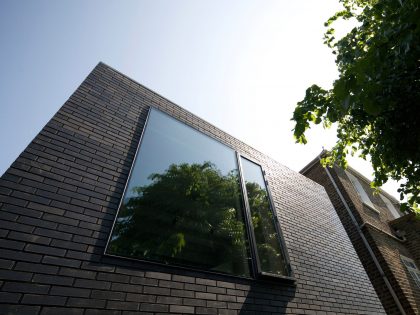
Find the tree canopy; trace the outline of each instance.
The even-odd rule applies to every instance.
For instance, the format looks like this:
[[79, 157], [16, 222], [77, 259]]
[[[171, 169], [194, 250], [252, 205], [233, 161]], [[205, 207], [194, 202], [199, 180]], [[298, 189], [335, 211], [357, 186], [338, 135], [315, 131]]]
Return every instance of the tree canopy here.
[[[420, 63], [420, 0], [340, 0], [344, 8], [329, 19], [326, 23], [325, 44], [329, 46], [336, 57], [339, 75], [330, 90], [314, 85], [309, 87], [303, 100], [297, 103], [292, 118], [295, 122], [294, 135], [298, 143], [306, 143], [305, 131], [313, 124], [321, 124], [328, 129], [334, 122], [337, 126], [337, 142], [327, 157], [322, 160], [324, 165], [331, 165], [335, 163], [346, 168], [346, 156], [356, 154], [365, 159], [370, 157], [374, 172], [372, 187], [380, 187], [390, 178], [397, 180], [405, 180], [398, 190], [402, 201], [406, 195], [409, 203], [403, 203], [402, 210], [410, 210], [419, 211], [420, 197]], [[353, 18], [357, 20], [358, 25], [339, 40], [334, 37], [334, 22], [341, 19], [347, 20]]]

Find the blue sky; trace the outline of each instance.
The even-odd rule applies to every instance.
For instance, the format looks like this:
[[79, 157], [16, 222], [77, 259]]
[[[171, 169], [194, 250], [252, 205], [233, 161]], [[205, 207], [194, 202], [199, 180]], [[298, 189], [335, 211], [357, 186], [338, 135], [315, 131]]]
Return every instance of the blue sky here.
[[[254, 1], [92, 1], [16, 1], [2, 0], [0, 4], [0, 100], [0, 174], [2, 174], [61, 106], [98, 62], [102, 61], [275, 159], [298, 172], [325, 147], [331, 147], [335, 141], [334, 129], [327, 132], [315, 127], [309, 134], [309, 144], [305, 146], [295, 144], [292, 135], [293, 124], [290, 120], [296, 102], [302, 99], [306, 88], [314, 82], [328, 88], [337, 74], [333, 54], [322, 44], [323, 22], [339, 8], [338, 0]], [[372, 171], [365, 163], [354, 160], [351, 164], [368, 177]], [[388, 191], [395, 190], [395, 184]]]

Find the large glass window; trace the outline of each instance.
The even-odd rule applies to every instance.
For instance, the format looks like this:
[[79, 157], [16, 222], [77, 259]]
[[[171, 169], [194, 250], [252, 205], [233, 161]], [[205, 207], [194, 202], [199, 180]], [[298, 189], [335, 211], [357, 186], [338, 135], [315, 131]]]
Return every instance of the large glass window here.
[[279, 237], [276, 227], [275, 217], [272, 210], [268, 193], [261, 167], [258, 165], [242, 157], [241, 161], [246, 191], [251, 219], [251, 223], [256, 245], [257, 255], [259, 259], [259, 267], [261, 272], [266, 273], [280, 275], [287, 275], [287, 266], [285, 262], [282, 250], [280, 246]]
[[186, 266], [245, 277], [255, 276], [256, 273], [287, 276], [287, 266], [279, 240], [279, 234], [260, 166], [241, 157], [241, 164], [234, 150], [157, 110], [151, 109], [142, 139], [106, 250], [108, 254], [175, 265]]
[[106, 252], [115, 255], [154, 261], [169, 264], [175, 264], [242, 276], [250, 276], [250, 260], [239, 177], [235, 151], [228, 147], [156, 110], [151, 110], [146, 128], [112, 233]]

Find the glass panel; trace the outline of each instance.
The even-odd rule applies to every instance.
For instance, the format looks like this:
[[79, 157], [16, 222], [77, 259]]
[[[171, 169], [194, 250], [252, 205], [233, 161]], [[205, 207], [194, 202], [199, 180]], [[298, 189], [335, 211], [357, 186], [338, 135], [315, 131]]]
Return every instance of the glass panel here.
[[406, 257], [401, 256], [403, 263], [408, 267], [413, 269], [417, 269], [417, 267], [414, 262], [414, 261]]
[[345, 171], [346, 173], [353, 185], [356, 189], [363, 203], [364, 203], [368, 206], [376, 210], [377, 210], [374, 205], [371, 201], [368, 195], [362, 186], [359, 181], [354, 175], [347, 171]]
[[387, 207], [390, 211], [394, 217], [395, 218], [399, 218], [400, 216], [399, 212], [397, 210], [394, 206], [392, 202], [386, 197], [384, 195], [380, 194], [381, 199], [383, 200]]
[[285, 262], [279, 242], [279, 237], [275, 227], [275, 219], [271, 208], [267, 190], [261, 168], [260, 166], [242, 157], [241, 161], [249, 205], [253, 230], [254, 232], [261, 269], [264, 272], [281, 275], [287, 275], [287, 271]]
[[167, 264], [176, 264], [243, 276], [250, 276], [249, 254], [236, 156], [233, 150], [203, 134], [156, 110], [151, 110], [147, 126], [142, 141], [113, 230], [107, 252], [116, 255], [155, 261]]

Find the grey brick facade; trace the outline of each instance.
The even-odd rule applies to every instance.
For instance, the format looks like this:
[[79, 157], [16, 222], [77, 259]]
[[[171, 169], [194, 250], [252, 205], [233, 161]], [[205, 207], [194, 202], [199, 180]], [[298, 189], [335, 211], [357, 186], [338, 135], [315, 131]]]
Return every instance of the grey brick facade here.
[[[301, 171], [302, 174], [324, 186], [360, 258], [385, 309], [388, 314], [402, 314], [402, 310], [397, 306], [399, 302], [405, 314], [420, 314], [420, 287], [416, 284], [401, 260], [401, 255], [412, 259], [420, 266], [419, 256], [420, 242], [420, 222], [412, 213], [396, 219], [378, 194], [374, 194], [367, 179], [350, 168], [348, 171], [357, 177], [363, 189], [368, 195], [375, 207], [376, 211], [364, 204], [360, 196], [344, 170], [336, 166], [327, 170], [316, 159]], [[338, 188], [356, 222], [354, 223], [337, 191]], [[379, 269], [363, 239], [364, 237], [381, 268]], [[381, 193], [389, 199], [398, 206], [398, 201], [381, 190]], [[406, 237], [402, 239], [397, 236], [396, 229], [406, 233]], [[386, 281], [388, 281], [397, 298], [398, 303], [387, 286]], [[332, 181], [329, 177], [328, 173], [332, 176]], [[358, 227], [362, 234], [358, 233]]]
[[[324, 188], [301, 175], [291, 170], [144, 87], [101, 62], [22, 153], [0, 179], [0, 314], [119, 314], [332, 314], [384, 314], [383, 308]], [[106, 256], [104, 250], [142, 131], [149, 107], [155, 107], [259, 162], [265, 169], [278, 217], [281, 225], [295, 278], [294, 283], [277, 280], [250, 280]]]

